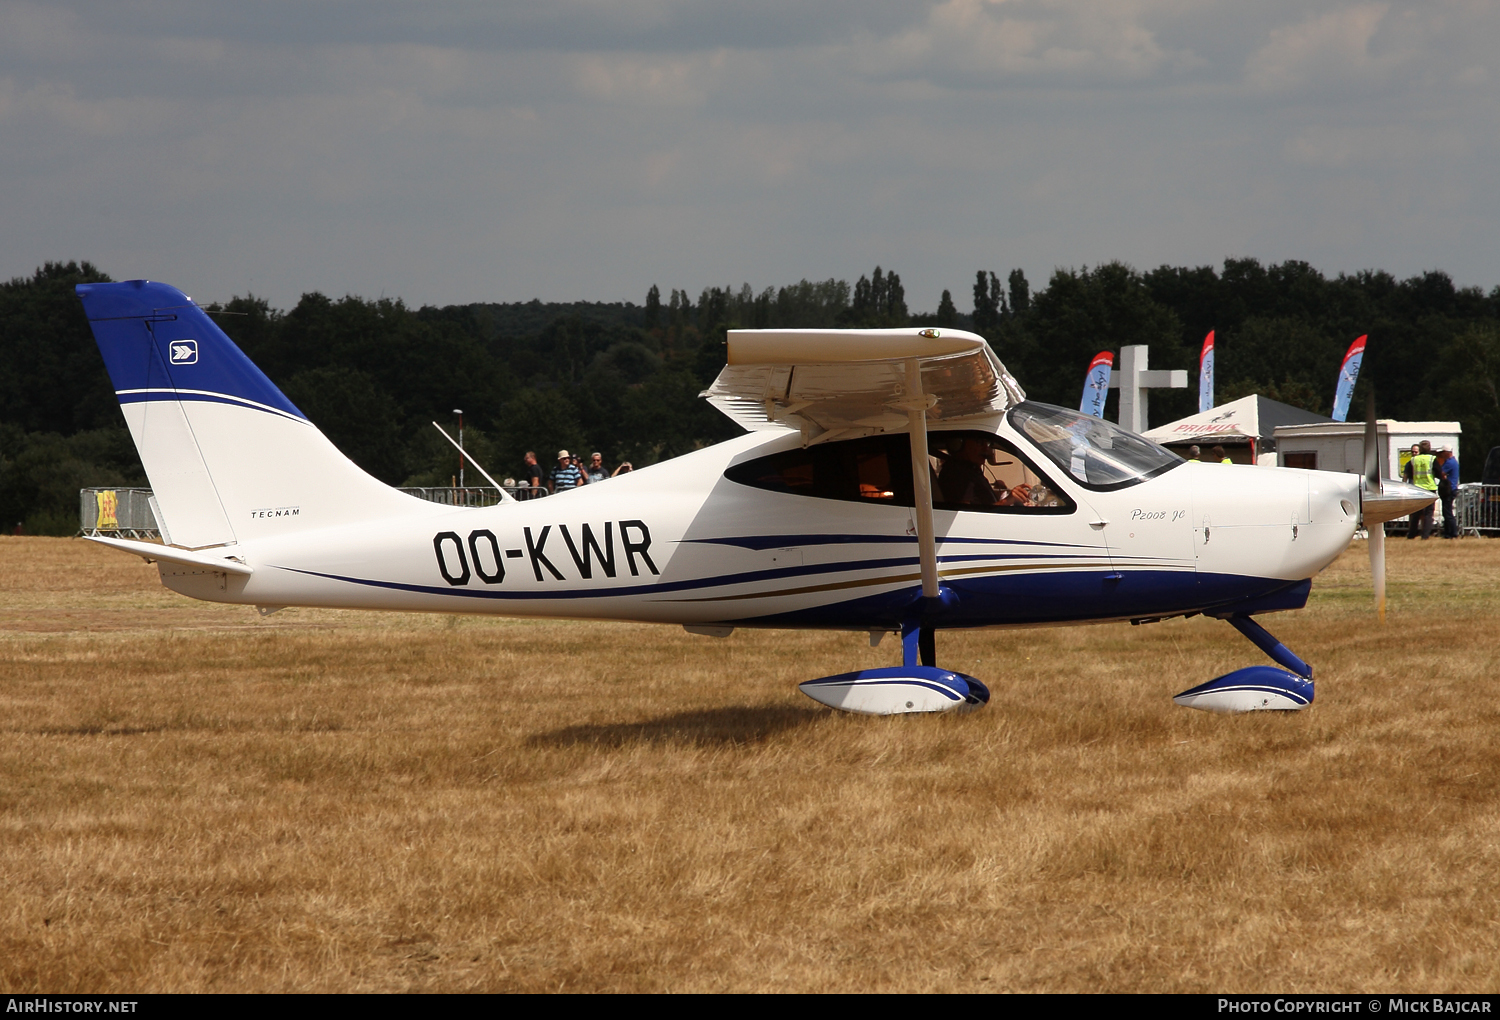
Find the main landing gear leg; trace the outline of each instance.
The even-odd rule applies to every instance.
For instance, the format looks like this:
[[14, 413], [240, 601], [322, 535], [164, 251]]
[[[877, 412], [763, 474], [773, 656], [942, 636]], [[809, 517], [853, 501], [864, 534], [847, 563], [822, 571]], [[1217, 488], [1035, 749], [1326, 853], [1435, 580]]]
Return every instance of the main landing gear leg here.
[[804, 682], [798, 686], [803, 693], [825, 705], [846, 711], [880, 715], [924, 712], [969, 711], [988, 703], [989, 690], [976, 678], [935, 667], [935, 628], [913, 619], [903, 622], [901, 632], [903, 665], [899, 667], [865, 670]]
[[1222, 713], [1233, 713], [1261, 710], [1300, 710], [1312, 703], [1314, 696], [1313, 669], [1248, 615], [1230, 615], [1227, 621], [1283, 668], [1256, 666], [1235, 671], [1179, 694], [1172, 699], [1179, 705]]
[[903, 652], [903, 666], [912, 666], [921, 665], [925, 667], [936, 667], [935, 642], [935, 628], [929, 625], [921, 625], [917, 620], [903, 622], [901, 633]]

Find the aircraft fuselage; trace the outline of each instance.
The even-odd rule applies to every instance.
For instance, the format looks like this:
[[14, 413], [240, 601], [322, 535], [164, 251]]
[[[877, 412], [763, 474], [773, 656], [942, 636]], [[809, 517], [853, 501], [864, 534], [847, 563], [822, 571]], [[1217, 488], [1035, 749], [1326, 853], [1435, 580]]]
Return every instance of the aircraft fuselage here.
[[[921, 599], [915, 520], [911, 506], [832, 499], [760, 488], [724, 477], [727, 468], [802, 446], [796, 433], [755, 432], [659, 465], [545, 498], [472, 509], [423, 504], [400, 516], [324, 528], [284, 507], [289, 532], [277, 536], [274, 519], [256, 521], [257, 537], [240, 542], [237, 552], [254, 573], [240, 577], [162, 564], [166, 585], [195, 598], [238, 603], [626, 620], [682, 624], [891, 630], [914, 618], [938, 628], [1048, 624], [1297, 608], [1305, 603], [1310, 579], [1346, 547], [1358, 523], [1358, 478], [1324, 472], [1188, 463], [1115, 491], [1093, 491], [1054, 469], [1044, 475], [1067, 508], [1040, 514], [938, 508], [934, 513], [942, 593], [939, 599]], [[1036, 447], [999, 416], [982, 426], [1047, 467]]]

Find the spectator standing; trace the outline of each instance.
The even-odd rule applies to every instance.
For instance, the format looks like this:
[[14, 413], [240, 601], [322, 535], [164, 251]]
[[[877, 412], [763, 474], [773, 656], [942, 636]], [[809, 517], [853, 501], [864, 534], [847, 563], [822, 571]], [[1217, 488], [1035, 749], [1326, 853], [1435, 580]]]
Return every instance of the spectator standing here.
[[1215, 445], [1210, 452], [1210, 456], [1219, 463], [1224, 464], [1233, 464], [1232, 460], [1228, 455], [1224, 447], [1220, 445]]
[[1188, 460], [1191, 462], [1201, 462], [1201, 451], [1199, 445], [1191, 445], [1189, 449], [1189, 456]]
[[602, 453], [594, 452], [591, 456], [588, 465], [583, 469], [589, 483], [594, 483], [607, 479], [609, 475], [602, 462]]
[[527, 499], [535, 498], [541, 494], [544, 486], [543, 472], [539, 465], [534, 451], [527, 451], [524, 457], [523, 481], [530, 488], [521, 496]]
[[566, 449], [558, 451], [557, 460], [557, 466], [552, 470], [549, 482], [549, 491], [555, 493], [572, 489], [582, 484], [582, 473]]
[[630, 473], [633, 469], [633, 465], [628, 461], [624, 461], [611, 473], [610, 477], [614, 477], [624, 473]]
[[[1421, 444], [1412, 446], [1410, 459], [1403, 469], [1403, 479], [1435, 495], [1439, 492], [1434, 470], [1435, 457], [1430, 453], [1430, 444], [1425, 441]], [[1423, 540], [1429, 539], [1432, 531], [1434, 512], [1434, 504], [1429, 504], [1409, 517], [1408, 539], [1416, 538], [1419, 532]]]
[[1446, 539], [1455, 539], [1459, 537], [1459, 530], [1455, 510], [1455, 499], [1460, 483], [1460, 469], [1458, 460], [1449, 446], [1444, 446], [1437, 455], [1437, 463], [1439, 484], [1438, 490], [1443, 512], [1442, 537]]

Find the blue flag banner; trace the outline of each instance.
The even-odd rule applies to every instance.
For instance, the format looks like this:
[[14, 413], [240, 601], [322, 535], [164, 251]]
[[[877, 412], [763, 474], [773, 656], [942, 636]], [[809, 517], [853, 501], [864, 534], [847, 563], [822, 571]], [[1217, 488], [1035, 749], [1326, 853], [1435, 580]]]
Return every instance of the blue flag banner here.
[[1199, 393], [1199, 413], [1206, 412], [1214, 407], [1214, 347], [1215, 333], [1211, 330], [1207, 335], [1202, 347], [1200, 358]]
[[1352, 343], [1343, 360], [1339, 374], [1332, 416], [1333, 420], [1340, 422], [1346, 421], [1350, 403], [1357, 380], [1365, 349], [1367, 335], [1362, 335]]
[[1079, 409], [1081, 413], [1102, 419], [1104, 412], [1112, 370], [1113, 360], [1112, 353], [1105, 351], [1096, 355], [1088, 367]]

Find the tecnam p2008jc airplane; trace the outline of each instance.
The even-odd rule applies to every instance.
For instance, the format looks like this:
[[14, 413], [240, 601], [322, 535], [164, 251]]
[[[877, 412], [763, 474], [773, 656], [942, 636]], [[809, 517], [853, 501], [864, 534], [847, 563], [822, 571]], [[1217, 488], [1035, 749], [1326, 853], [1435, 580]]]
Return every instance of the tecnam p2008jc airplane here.
[[831, 707], [870, 713], [964, 710], [985, 704], [990, 693], [973, 677], [936, 668], [934, 635], [939, 629], [1158, 619], [1202, 613], [1229, 621], [1280, 665], [1244, 668], [1176, 696], [1179, 703], [1222, 711], [1303, 707], [1313, 699], [1312, 669], [1253, 621], [1254, 615], [1304, 606], [1313, 576], [1345, 549], [1361, 519], [1372, 525], [1432, 501], [1430, 494], [1380, 479], [1371, 442], [1366, 476], [1190, 463], [1133, 433], [1073, 411], [1031, 402], [979, 335], [948, 329], [730, 331], [726, 368], [704, 396], [749, 431], [744, 436], [636, 472], [539, 500], [460, 509], [410, 497], [372, 478], [339, 452], [198, 307], [172, 286], [134, 281], [77, 287], [153, 489], [165, 545], [102, 537], [95, 540], [155, 560], [167, 587], [194, 598], [262, 607], [310, 606], [647, 621], [723, 636], [735, 627], [844, 629], [901, 635], [902, 665], [806, 681], [801, 690]]

